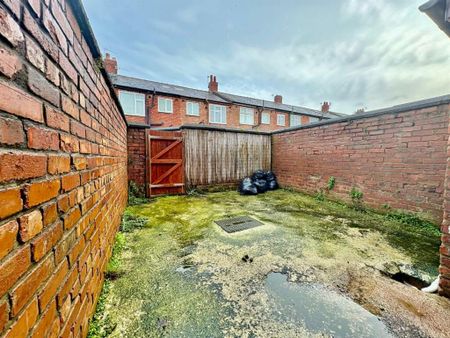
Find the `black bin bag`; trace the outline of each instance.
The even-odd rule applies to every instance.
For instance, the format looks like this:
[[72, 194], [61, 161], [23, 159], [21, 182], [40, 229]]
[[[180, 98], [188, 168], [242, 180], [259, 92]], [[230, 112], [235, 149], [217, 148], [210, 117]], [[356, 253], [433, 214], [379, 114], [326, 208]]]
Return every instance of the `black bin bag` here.
[[267, 171], [265, 174], [266, 180], [267, 180], [268, 190], [275, 190], [279, 187], [276, 179], [276, 175], [271, 171]]
[[244, 178], [240, 183], [239, 187], [239, 191], [241, 195], [256, 195], [258, 194], [258, 190], [256, 186], [253, 183], [251, 179], [252, 178], [246, 177], [248, 178]]
[[251, 177], [251, 178], [253, 182], [257, 180], [265, 180], [266, 178], [266, 173], [262, 170], [259, 170], [255, 171]]
[[253, 184], [256, 186], [258, 193], [262, 193], [266, 192], [269, 188], [268, 183], [265, 179], [257, 179], [253, 181]]

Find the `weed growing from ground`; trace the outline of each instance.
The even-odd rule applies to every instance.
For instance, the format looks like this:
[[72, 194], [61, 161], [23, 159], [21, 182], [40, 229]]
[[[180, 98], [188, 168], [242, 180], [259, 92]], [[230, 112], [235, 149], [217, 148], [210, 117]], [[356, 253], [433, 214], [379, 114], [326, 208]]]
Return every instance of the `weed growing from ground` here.
[[352, 187], [350, 194], [351, 200], [354, 208], [361, 211], [364, 210], [363, 201], [363, 192], [362, 192], [355, 187]]
[[101, 338], [108, 337], [114, 330], [116, 325], [112, 323], [112, 322], [108, 314], [105, 313], [105, 302], [109, 294], [111, 283], [107, 278], [103, 285], [102, 290], [97, 301], [96, 310], [94, 315], [90, 322], [87, 338]]
[[94, 315], [89, 324], [88, 338], [101, 338], [108, 337], [114, 330], [116, 326], [112, 321], [108, 314], [105, 313], [105, 303], [110, 291], [111, 284], [111, 280], [120, 277], [121, 261], [120, 257], [122, 252], [126, 246], [126, 238], [125, 234], [139, 228], [143, 228], [147, 222], [146, 218], [136, 215], [126, 211], [125, 212], [113, 245], [111, 257], [107, 265], [105, 275], [105, 280], [96, 307]]
[[430, 231], [434, 234], [438, 236], [440, 235], [440, 231], [431, 221], [425, 220], [414, 214], [398, 211], [392, 211], [384, 216], [389, 220], [394, 220], [407, 225], [421, 229], [425, 231]]
[[335, 185], [335, 177], [333, 176], [331, 176], [328, 181], [327, 186], [328, 190], [330, 191], [334, 189]]
[[147, 219], [143, 217], [139, 216], [127, 211], [125, 211], [119, 230], [122, 232], [126, 233], [127, 232], [131, 232], [135, 229], [144, 228], [147, 223]]
[[321, 202], [325, 200], [325, 195], [322, 189], [318, 191], [315, 197], [316, 200]]
[[148, 203], [148, 199], [145, 196], [145, 191], [143, 186], [141, 186], [137, 185], [134, 181], [130, 181], [129, 185], [128, 200], [128, 204], [132, 206], [141, 204]]

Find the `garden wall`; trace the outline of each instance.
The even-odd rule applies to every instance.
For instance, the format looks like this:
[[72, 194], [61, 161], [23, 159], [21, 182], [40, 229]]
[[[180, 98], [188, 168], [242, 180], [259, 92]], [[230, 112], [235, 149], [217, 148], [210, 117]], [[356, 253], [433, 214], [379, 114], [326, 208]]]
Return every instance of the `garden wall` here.
[[102, 285], [104, 269], [110, 255], [112, 243], [127, 200], [127, 171], [126, 124], [105, 73], [98, 68], [100, 54], [79, 1], [51, 0], [0, 0], [0, 255], [0, 337], [86, 336], [90, 318]]
[[254, 132], [197, 126], [184, 126], [183, 128], [185, 173], [186, 185], [189, 187], [228, 184], [236, 185], [243, 178], [250, 175], [256, 170], [260, 169], [269, 170], [271, 167], [271, 138], [270, 134]]
[[374, 207], [381, 207], [385, 205], [395, 208], [427, 213], [436, 221], [441, 221], [447, 153], [448, 123], [450, 96], [438, 98], [395, 107], [387, 110], [377, 111], [297, 128], [273, 134], [273, 167], [281, 184], [313, 193], [325, 188], [330, 177], [335, 177], [336, 187], [330, 192], [330, 196], [349, 200], [349, 192], [355, 187], [363, 193], [364, 203]]
[[336, 184], [332, 191], [328, 192], [331, 197], [350, 199], [349, 194], [354, 186], [363, 193], [363, 202], [371, 206], [379, 208], [385, 206], [427, 214], [437, 222], [442, 222], [442, 243], [440, 249], [440, 293], [450, 298], [450, 178], [450, 164], [449, 160], [450, 148], [449, 130], [450, 96], [436, 98], [394, 107], [389, 109], [338, 119], [273, 134], [273, 167], [281, 184], [314, 193], [326, 189], [329, 178], [334, 176]]
[[147, 128], [138, 126], [128, 127], [128, 180], [133, 181], [139, 186], [144, 186], [146, 182], [146, 164], [147, 158], [146, 153], [147, 149], [146, 132]]

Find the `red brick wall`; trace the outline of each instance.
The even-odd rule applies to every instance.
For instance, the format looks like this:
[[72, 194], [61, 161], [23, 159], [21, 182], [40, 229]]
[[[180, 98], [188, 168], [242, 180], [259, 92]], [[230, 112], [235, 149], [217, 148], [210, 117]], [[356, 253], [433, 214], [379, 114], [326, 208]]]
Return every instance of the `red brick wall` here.
[[[442, 236], [442, 243], [440, 249], [440, 267], [439, 271], [441, 276], [440, 281], [440, 293], [445, 296], [450, 297], [450, 157], [447, 160], [447, 164], [445, 180], [445, 187], [443, 209], [443, 221], [441, 226]], [[450, 155], [450, 137], [449, 137], [447, 150], [449, 155]], [[450, 118], [449, 120], [449, 129], [450, 127]]]
[[[260, 112], [255, 108], [254, 125], [250, 125], [240, 124], [240, 106], [234, 104], [216, 103], [227, 107], [227, 125], [210, 123], [209, 120], [209, 103], [202, 100], [188, 99], [180, 97], [176, 97], [160, 95], [147, 95], [146, 105], [147, 104], [146, 110], [150, 115], [149, 120], [153, 126], [162, 128], [173, 127], [177, 127], [188, 124], [194, 124], [211, 125], [221, 127], [235, 128], [248, 130], [267, 131], [273, 131], [288, 128], [290, 125], [289, 113], [279, 112], [272, 110], [264, 110], [270, 113], [270, 124], [263, 124], [259, 123], [260, 119]], [[158, 111], [158, 97], [172, 98], [173, 102], [173, 113], [163, 113]], [[199, 103], [200, 112], [199, 116], [191, 116], [186, 114], [186, 103], [189, 101]], [[145, 117], [127, 115], [127, 121], [131, 123], [145, 123]], [[276, 114], [281, 114], [285, 115], [285, 126], [278, 126]], [[302, 125], [309, 123], [309, 116], [301, 116]]]
[[344, 122], [308, 128], [273, 135], [273, 167], [281, 184], [314, 193], [326, 186], [329, 177], [334, 176], [337, 184], [331, 193], [332, 197], [348, 199], [350, 190], [354, 186], [364, 193], [364, 202], [370, 206], [379, 207], [386, 203], [394, 208], [427, 212], [437, 221], [441, 220], [447, 153], [447, 146], [449, 104], [429, 108], [393, 114], [386, 114]]
[[145, 185], [146, 181], [146, 141], [145, 137], [146, 133], [146, 129], [133, 128], [129, 127], [128, 130], [128, 179], [136, 183], [141, 186]]
[[0, 337], [86, 336], [88, 320], [92, 313], [102, 285], [104, 268], [111, 252], [111, 247], [127, 198], [127, 182], [126, 125], [110, 95], [110, 91], [102, 75], [97, 69], [93, 55], [67, 1], [61, 0], [0, 0], [0, 145]]

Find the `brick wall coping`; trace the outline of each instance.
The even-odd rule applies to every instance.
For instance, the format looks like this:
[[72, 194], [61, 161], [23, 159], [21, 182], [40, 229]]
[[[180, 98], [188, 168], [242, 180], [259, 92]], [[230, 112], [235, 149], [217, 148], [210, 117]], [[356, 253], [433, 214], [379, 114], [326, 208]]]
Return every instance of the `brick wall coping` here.
[[312, 128], [339, 123], [368, 118], [374, 117], [387, 114], [399, 113], [414, 110], [422, 109], [426, 108], [450, 103], [450, 94], [442, 96], [429, 99], [422, 100], [409, 103], [397, 105], [389, 108], [379, 109], [367, 112], [361, 114], [351, 115], [343, 117], [331, 119], [326, 121], [314, 122], [307, 125], [292, 127], [276, 131], [271, 132], [271, 134], [277, 134], [290, 132], [303, 129], [307, 129]]
[[[81, 0], [67, 0], [73, 11], [75, 17], [80, 27], [80, 29], [93, 56], [97, 60], [102, 60], [102, 55], [98, 44], [94, 34], [85, 10]], [[110, 78], [104, 67], [100, 67], [101, 73], [109, 89], [110, 94], [119, 110], [122, 117], [127, 125], [127, 121], [125, 115], [119, 100], [114, 89], [114, 87]]]

